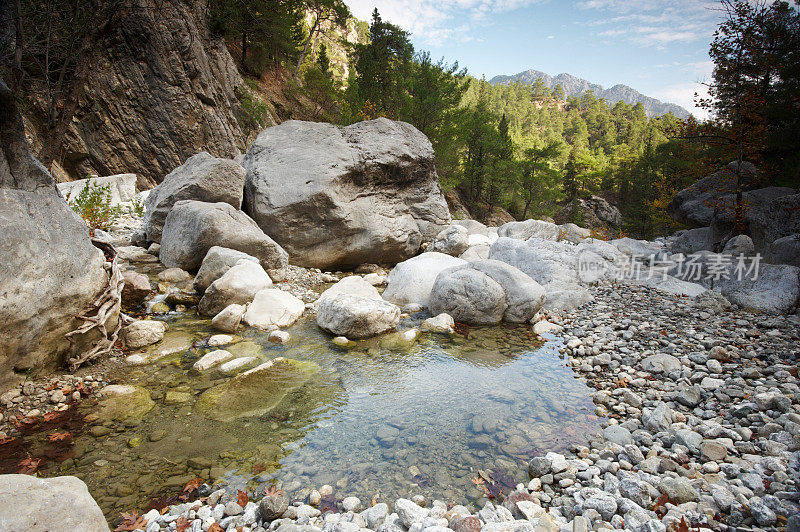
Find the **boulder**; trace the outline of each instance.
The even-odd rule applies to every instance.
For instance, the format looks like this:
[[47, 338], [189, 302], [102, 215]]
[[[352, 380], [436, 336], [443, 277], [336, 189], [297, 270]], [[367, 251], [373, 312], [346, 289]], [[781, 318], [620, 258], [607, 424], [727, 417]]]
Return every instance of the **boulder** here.
[[326, 298], [330, 298], [337, 297], [341, 295], [348, 295], [367, 298], [380, 300], [381, 297], [377, 289], [363, 278], [357, 275], [345, 277], [323, 292], [315, 302], [316, 307]]
[[364, 263], [395, 263], [408, 259], [417, 252], [422, 242], [431, 240], [451, 222], [448, 208], [438, 184], [434, 152], [428, 138], [407, 123], [381, 118], [340, 128], [331, 124], [290, 120], [261, 132], [244, 157], [243, 165], [247, 172], [245, 185], [244, 208], [265, 232], [274, 237], [289, 253], [294, 263], [302, 266], [328, 269], [354, 266]]
[[743, 162], [740, 167], [739, 163], [735, 161], [730, 163], [723, 169], [710, 176], [704, 178], [677, 193], [667, 206], [668, 213], [677, 221], [683, 224], [695, 227], [703, 227], [711, 225], [714, 215], [714, 207], [723, 196], [736, 192], [740, 177], [742, 190], [750, 190], [757, 187], [758, 175], [755, 166], [748, 162]]
[[63, 182], [56, 185], [60, 193], [70, 202], [74, 201], [78, 196], [82, 190], [91, 184], [92, 187], [108, 187], [110, 201], [112, 205], [132, 201], [136, 195], [136, 186], [137, 178], [136, 174], [128, 173], [102, 177], [94, 177], [72, 181]]
[[262, 267], [269, 270], [285, 268], [288, 264], [288, 256], [284, 250], [269, 237], [245, 214], [226, 203], [208, 203], [190, 200], [178, 201], [169, 212], [163, 228], [159, 258], [166, 267], [178, 267], [190, 271], [197, 271], [209, 249], [214, 246], [221, 246], [243, 252], [258, 258]]
[[144, 387], [128, 385], [107, 385], [99, 391], [100, 397], [97, 414], [101, 421], [113, 421], [140, 420], [156, 406], [149, 393]]
[[677, 234], [671, 245], [671, 251], [676, 254], [678, 253], [686, 255], [692, 254], [704, 250], [711, 250], [714, 244], [711, 239], [710, 228], [700, 228], [685, 230]]
[[489, 258], [490, 244], [478, 244], [476, 245], [471, 245], [465, 252], [461, 254], [458, 258], [465, 260], [469, 262], [474, 260], [487, 259]]
[[592, 233], [590, 229], [583, 228], [573, 223], [567, 223], [559, 226], [560, 232], [559, 239], [568, 241], [576, 244], [580, 243], [586, 239], [591, 237]]
[[469, 235], [467, 229], [460, 225], [450, 225], [441, 231], [432, 241], [426, 251], [434, 252], [438, 252], [457, 257], [467, 250], [469, 246]]
[[126, 309], [133, 309], [143, 302], [146, 297], [151, 293], [152, 289], [147, 275], [130, 270], [123, 272], [124, 284], [121, 294], [122, 306]]
[[576, 283], [567, 283], [554, 281], [543, 285], [546, 295], [543, 308], [550, 311], [564, 311], [578, 308], [594, 300], [588, 289]]
[[252, 302], [248, 306], [243, 318], [244, 322], [249, 326], [264, 329], [271, 327], [285, 327], [293, 324], [303, 313], [305, 309], [305, 303], [290, 293], [283, 290], [272, 288], [268, 288], [260, 291], [256, 294]]
[[458, 266], [444, 270], [438, 275], [431, 291], [429, 305], [431, 314], [436, 315], [446, 313], [452, 316], [455, 321], [476, 325], [495, 325], [501, 321], [508, 307], [505, 293], [502, 286], [488, 275], [482, 271], [465, 266]]
[[397, 326], [400, 320], [400, 308], [393, 304], [378, 298], [364, 297], [345, 294], [334, 295], [318, 299], [317, 316], [316, 320], [319, 327], [337, 336], [342, 336], [352, 339], [367, 338], [387, 331]]
[[259, 291], [271, 287], [272, 282], [269, 276], [259, 264], [248, 260], [241, 260], [221, 277], [212, 283], [201, 298], [198, 308], [200, 315], [215, 316], [231, 304], [245, 305], [250, 303]]
[[[745, 233], [750, 236], [757, 251], [765, 251], [771, 242], [788, 235], [800, 232], [800, 196], [795, 189], [784, 187], [766, 187], [745, 192], [742, 197], [745, 204], [743, 225]], [[740, 232], [735, 221], [736, 195], [728, 195], [721, 199], [721, 206], [714, 214], [710, 227], [713, 240], [724, 241]]]
[[217, 421], [228, 422], [239, 418], [259, 416], [268, 412], [278, 405], [287, 394], [303, 385], [321, 369], [316, 363], [279, 357], [233, 377], [230, 381], [205, 391], [196, 403], [194, 408], [209, 418]]
[[158, 342], [162, 340], [167, 329], [167, 323], [155, 320], [137, 320], [123, 328], [121, 334], [121, 338], [129, 349], [138, 349]]
[[663, 244], [659, 244], [654, 242], [650, 242], [645, 240], [638, 240], [627, 237], [617, 239], [609, 241], [612, 245], [616, 246], [619, 251], [630, 257], [643, 258], [656, 255], [664, 250]]
[[[501, 261], [516, 267], [544, 286], [551, 282], [576, 284], [583, 281], [590, 282], [602, 279], [614, 279], [617, 274], [617, 264], [623, 264], [626, 258], [611, 244], [591, 239], [586, 240], [577, 245], [562, 241], [551, 241], [533, 237], [526, 241], [500, 237], [491, 247], [489, 258]], [[579, 271], [579, 266], [584, 268]]]
[[235, 355], [225, 350], [218, 349], [205, 354], [193, 364], [192, 369], [199, 372], [203, 372], [217, 365], [221, 364], [234, 358]]
[[800, 267], [784, 265], [760, 264], [758, 275], [744, 275], [740, 281], [735, 275], [729, 279], [720, 281], [721, 292], [729, 301], [744, 308], [770, 314], [787, 314], [793, 312], [800, 302]]
[[[103, 253], [92, 245], [85, 226], [68, 206], [57, 190], [53, 179], [44, 167], [30, 154], [21, 119], [12, 92], [0, 80], [0, 235], [0, 324], [0, 389], [5, 389], [23, 378], [30, 370], [53, 370], [62, 364], [64, 356], [70, 349], [70, 343], [64, 335], [82, 324], [74, 316], [84, 313], [107, 286], [108, 276], [105, 270]], [[79, 348], [98, 338], [97, 336], [77, 338]]]
[[145, 206], [143, 224], [148, 240], [161, 243], [161, 235], [165, 221], [170, 210], [180, 200], [196, 200], [209, 203], [225, 202], [237, 210], [241, 208], [245, 175], [244, 169], [233, 160], [217, 158], [204, 151], [191, 157], [183, 164], [165, 176], [162, 182], [150, 191]]
[[765, 258], [767, 262], [775, 264], [786, 264], [800, 267], [800, 234], [793, 234], [778, 239], [772, 242], [768, 247]]
[[435, 252], [426, 252], [398, 264], [389, 272], [389, 283], [382, 295], [384, 299], [398, 305], [417, 304], [427, 307], [429, 303], [430, 293], [438, 274], [445, 269], [466, 264], [466, 260]]
[[482, 223], [472, 219], [464, 219], [462, 220], [453, 220], [453, 225], [458, 225], [462, 226], [466, 228], [469, 236], [476, 235], [488, 236], [488, 227]]
[[453, 317], [445, 313], [441, 313], [441, 314], [425, 319], [421, 326], [421, 330], [424, 331], [438, 333], [450, 333], [454, 331], [455, 325]]
[[236, 331], [236, 330], [240, 324], [246, 308], [245, 306], [237, 304], [230, 304], [212, 318], [211, 325], [216, 329], [221, 331], [230, 333]]
[[73, 476], [66, 476], [43, 478], [20, 474], [0, 475], [0, 521], [4, 530], [12, 531], [43, 532], [53, 530], [79, 530], [83, 532], [108, 532], [109, 528], [102, 511], [90, 494], [86, 485], [83, 481]]
[[749, 236], [742, 234], [732, 237], [726, 242], [722, 252], [725, 254], [731, 255], [735, 257], [742, 255], [749, 257], [755, 253], [755, 249], [753, 241]]
[[486, 259], [471, 262], [467, 267], [483, 272], [499, 284], [504, 289], [507, 308], [503, 316], [504, 321], [514, 323], [528, 323], [542, 306], [545, 299], [545, 290], [535, 281], [518, 269], [501, 261]]
[[519, 222], [510, 222], [503, 225], [498, 228], [497, 233], [499, 237], [512, 238], [522, 240], [528, 240], [529, 238], [536, 237], [545, 240], [550, 240], [554, 241], [558, 239], [560, 232], [560, 227], [553, 223], [534, 219], [530, 219]]
[[212, 283], [223, 275], [241, 259], [248, 260], [260, 264], [259, 259], [243, 252], [228, 248], [219, 246], [211, 246], [203, 259], [193, 283], [194, 288], [199, 294], [203, 294]]

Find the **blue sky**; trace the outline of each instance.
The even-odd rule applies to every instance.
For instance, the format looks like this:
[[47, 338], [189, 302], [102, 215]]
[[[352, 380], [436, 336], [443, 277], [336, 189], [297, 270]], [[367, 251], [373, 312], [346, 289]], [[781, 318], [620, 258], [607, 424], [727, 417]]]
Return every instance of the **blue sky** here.
[[513, 74], [532, 68], [554, 75], [565, 72], [608, 87], [622, 82], [647, 95], [682, 105], [698, 116], [705, 116], [693, 106], [694, 92], [704, 93], [702, 82], [709, 80], [712, 69], [707, 50], [719, 18], [715, 0], [344, 0], [356, 17], [367, 20], [375, 6], [384, 18], [412, 32], [412, 41], [417, 49], [429, 50], [433, 57], [459, 61], [473, 75], [491, 77], [498, 74]]

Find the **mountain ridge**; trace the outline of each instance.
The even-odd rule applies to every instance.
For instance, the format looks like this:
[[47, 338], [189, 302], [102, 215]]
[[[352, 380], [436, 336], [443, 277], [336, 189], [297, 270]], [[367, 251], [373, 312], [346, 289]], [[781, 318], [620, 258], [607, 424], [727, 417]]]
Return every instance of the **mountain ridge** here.
[[649, 117], [665, 114], [670, 112], [677, 117], [683, 119], [687, 118], [692, 114], [680, 105], [661, 101], [657, 99], [643, 94], [629, 86], [619, 83], [607, 89], [600, 85], [567, 73], [562, 73], [555, 76], [534, 69], [530, 69], [513, 75], [498, 75], [490, 79], [489, 83], [493, 85], [517, 82], [532, 84], [539, 79], [551, 90], [560, 84], [566, 96], [580, 96], [589, 91], [593, 92], [597, 98], [603, 98], [611, 107], [619, 101], [629, 104], [641, 103]]

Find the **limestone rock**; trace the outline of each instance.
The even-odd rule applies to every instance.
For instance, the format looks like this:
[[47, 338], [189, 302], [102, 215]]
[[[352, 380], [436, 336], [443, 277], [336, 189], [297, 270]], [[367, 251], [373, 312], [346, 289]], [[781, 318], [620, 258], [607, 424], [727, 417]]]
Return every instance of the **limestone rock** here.
[[50, 530], [79, 530], [83, 532], [108, 532], [109, 528], [101, 509], [92, 497], [83, 481], [73, 476], [66, 476], [43, 478], [19, 474], [0, 475], [0, 522], [5, 530], [11, 531], [42, 532]]
[[[77, 218], [57, 191], [53, 179], [44, 167], [30, 154], [22, 124], [13, 95], [6, 85], [0, 80], [0, 235], [0, 324], [0, 389], [4, 389], [19, 380], [29, 370], [53, 370], [60, 365], [70, 346], [65, 334], [77, 328], [80, 323], [75, 316], [84, 312], [107, 285], [108, 277], [104, 269], [104, 254], [90, 243], [86, 227]], [[79, 345], [85, 345], [96, 337], [78, 339]]]
[[259, 264], [248, 260], [242, 260], [231, 268], [221, 277], [212, 283], [206, 291], [199, 303], [198, 309], [201, 315], [210, 316], [215, 316], [231, 304], [244, 305], [250, 303], [259, 291], [271, 287], [272, 282], [269, 276]]
[[531, 219], [519, 222], [510, 222], [505, 224], [498, 228], [498, 237], [512, 238], [520, 240], [527, 240], [533, 237], [554, 241], [558, 239], [560, 232], [559, 227], [553, 223], [540, 220]]
[[430, 295], [430, 312], [435, 315], [446, 313], [450, 315], [459, 322], [477, 325], [495, 325], [501, 321], [508, 306], [505, 293], [502, 286], [488, 275], [478, 270], [467, 267], [454, 267], [443, 271], [437, 277]]
[[213, 317], [211, 323], [214, 328], [221, 331], [230, 333], [236, 331], [241, 321], [245, 311], [245, 306], [238, 304], [231, 304], [227, 306]]
[[108, 187], [110, 201], [112, 205], [132, 201], [136, 195], [136, 186], [137, 178], [136, 174], [129, 173], [100, 177], [95, 177], [60, 183], [56, 185], [59, 191], [70, 202], [77, 198], [81, 191], [88, 186], [97, 187]]
[[285, 327], [294, 323], [303, 313], [305, 309], [305, 303], [301, 300], [288, 292], [273, 288], [267, 288], [256, 293], [253, 301], [249, 304], [242, 320], [249, 326], [264, 329], [272, 326]]
[[124, 285], [121, 295], [122, 301], [122, 306], [127, 309], [133, 309], [139, 305], [150, 293], [152, 289], [148, 277], [144, 274], [133, 271], [123, 271]]
[[315, 375], [321, 369], [314, 362], [300, 361], [279, 357], [236, 376], [229, 381], [204, 392], [194, 407], [211, 419], [224, 422], [243, 417], [250, 417], [262, 415], [273, 409], [290, 392], [301, 386]]
[[194, 288], [198, 293], [202, 294], [212, 283], [223, 275], [241, 259], [249, 260], [256, 263], [260, 263], [259, 259], [243, 252], [228, 248], [219, 246], [211, 246], [203, 259], [193, 283]]
[[208, 250], [214, 246], [222, 246], [249, 254], [257, 258], [265, 269], [280, 269], [288, 266], [288, 256], [284, 250], [270, 238], [245, 214], [226, 203], [208, 203], [190, 200], [184, 200], [176, 203], [169, 212], [163, 228], [159, 258], [166, 267], [178, 267], [190, 271], [198, 270]]
[[399, 305], [417, 304], [427, 307], [429, 303], [430, 294], [437, 276], [445, 269], [466, 264], [466, 260], [435, 252], [426, 252], [398, 264], [389, 272], [389, 283], [382, 295], [386, 300]]
[[167, 327], [165, 322], [154, 320], [137, 320], [122, 329], [121, 337], [129, 349], [138, 349], [158, 342], [164, 337]]
[[438, 252], [457, 257], [466, 251], [469, 246], [469, 236], [467, 228], [460, 225], [450, 225], [437, 234], [426, 251], [434, 252]]
[[247, 171], [244, 208], [265, 232], [277, 240], [289, 253], [295, 264], [326, 269], [370, 263], [397, 263], [415, 255], [422, 242], [430, 240], [450, 223], [449, 211], [438, 184], [433, 148], [427, 138], [409, 124], [381, 118], [344, 127], [327, 124], [291, 120], [261, 132], [247, 153], [242, 164]]
[[396, 327], [400, 319], [400, 309], [395, 305], [380, 299], [343, 294], [320, 298], [317, 310], [317, 323], [319, 327], [337, 336], [342, 336], [353, 339], [365, 338], [379, 334]]
[[196, 200], [210, 203], [223, 202], [229, 204], [236, 209], [240, 209], [242, 200], [245, 172], [241, 166], [232, 160], [217, 158], [204, 151], [191, 157], [164, 177], [160, 184], [151, 190], [147, 198], [143, 224], [148, 240], [161, 243], [161, 235], [167, 215], [175, 203], [182, 200]]

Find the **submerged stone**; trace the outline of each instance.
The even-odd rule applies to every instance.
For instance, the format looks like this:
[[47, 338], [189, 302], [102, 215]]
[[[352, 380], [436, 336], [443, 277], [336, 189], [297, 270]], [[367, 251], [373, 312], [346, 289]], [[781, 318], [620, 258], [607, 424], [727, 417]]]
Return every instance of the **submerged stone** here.
[[321, 369], [316, 363], [279, 357], [238, 375], [226, 383], [206, 391], [196, 403], [196, 409], [209, 418], [219, 421], [231, 421], [238, 418], [263, 415], [276, 407], [287, 394], [301, 386]]
[[99, 392], [103, 397], [100, 401], [98, 415], [99, 420], [115, 420], [140, 419], [151, 410], [155, 405], [148, 391], [141, 387], [129, 385], [108, 385]]

